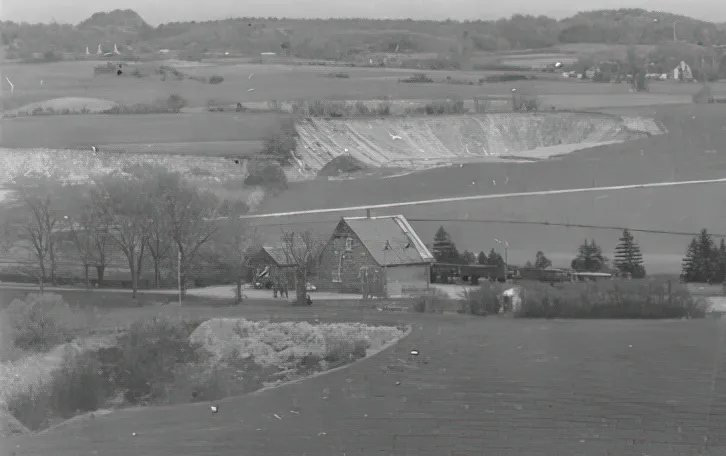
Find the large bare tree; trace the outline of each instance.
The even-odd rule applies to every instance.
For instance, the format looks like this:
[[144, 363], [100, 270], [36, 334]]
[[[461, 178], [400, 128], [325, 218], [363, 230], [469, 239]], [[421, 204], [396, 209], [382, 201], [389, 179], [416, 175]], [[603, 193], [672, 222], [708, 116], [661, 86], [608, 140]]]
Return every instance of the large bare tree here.
[[22, 214], [20, 218], [17, 247], [30, 253], [30, 260], [21, 269], [30, 274], [37, 274], [40, 288], [42, 293], [44, 289], [45, 279], [49, 276], [52, 285], [57, 285], [56, 274], [57, 269], [56, 252], [56, 231], [59, 223], [56, 200], [59, 186], [50, 185], [48, 179], [38, 176], [29, 176], [15, 182], [16, 197], [21, 206]]
[[142, 266], [145, 248], [148, 242], [153, 213], [151, 208], [150, 191], [149, 183], [138, 176], [109, 175], [96, 178], [96, 186], [91, 192], [91, 196], [94, 213], [101, 219], [108, 221], [108, 237], [123, 253], [128, 263], [132, 285], [132, 297], [136, 298]]
[[286, 256], [287, 262], [295, 265], [296, 298], [295, 305], [306, 305], [308, 279], [312, 272], [316, 271], [320, 259], [320, 255], [325, 244], [322, 240], [311, 231], [307, 231], [300, 233], [293, 231], [283, 231], [282, 238], [284, 252]]
[[218, 205], [217, 198], [211, 193], [201, 191], [183, 179], [180, 174], [163, 171], [154, 173], [153, 185], [157, 193], [153, 200], [155, 205], [160, 204], [159, 215], [164, 218], [166, 226], [164, 227], [172, 241], [179, 258], [179, 272], [182, 288], [181, 293], [185, 296], [187, 278], [191, 269], [198, 257], [202, 246], [210, 240], [218, 228], [218, 222], [214, 221]]
[[258, 250], [261, 245], [259, 232], [238, 218], [238, 213], [234, 213], [218, 225], [218, 229], [205, 249], [203, 255], [208, 266], [217, 270], [223, 276], [235, 284], [235, 302], [239, 305], [243, 300], [242, 286], [250, 271], [249, 260]]

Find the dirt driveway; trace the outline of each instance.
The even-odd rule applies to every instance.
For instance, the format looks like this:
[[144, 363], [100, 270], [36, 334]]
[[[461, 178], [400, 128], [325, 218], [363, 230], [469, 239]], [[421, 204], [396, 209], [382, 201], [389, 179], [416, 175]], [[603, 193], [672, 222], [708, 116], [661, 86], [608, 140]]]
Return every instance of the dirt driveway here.
[[[106, 456], [136, 454], [148, 456], [175, 455], [456, 455], [661, 455], [726, 454], [724, 350], [726, 320], [653, 321], [551, 321], [410, 314], [310, 308], [207, 310], [222, 314], [244, 313], [249, 318], [352, 320], [412, 324], [413, 333], [396, 346], [346, 369], [276, 389], [222, 401], [220, 413], [212, 415], [207, 404], [116, 412], [41, 435], [10, 439], [5, 454], [71, 456], [96, 454]], [[421, 352], [414, 360], [409, 351], [415, 348]]]

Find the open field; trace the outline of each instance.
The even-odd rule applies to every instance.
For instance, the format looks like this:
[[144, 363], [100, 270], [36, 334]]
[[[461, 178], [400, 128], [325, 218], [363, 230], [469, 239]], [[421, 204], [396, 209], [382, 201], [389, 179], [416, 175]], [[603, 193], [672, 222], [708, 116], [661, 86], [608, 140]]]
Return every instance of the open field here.
[[[722, 451], [724, 443], [722, 404], [718, 399], [724, 393], [723, 320], [703, 320], [646, 322], [604, 321], [537, 321], [414, 314], [389, 314], [307, 308], [289, 308], [276, 313], [287, 320], [319, 319], [323, 322], [345, 319], [380, 324], [410, 323], [415, 330], [402, 343], [348, 368], [277, 389], [219, 401], [220, 413], [211, 415], [207, 403], [177, 407], [132, 409], [76, 422], [37, 436], [5, 439], [3, 448], [22, 456], [40, 454], [75, 455], [97, 451], [106, 455], [126, 455], [130, 447], [149, 456], [191, 453], [201, 448], [219, 455], [238, 455], [240, 450], [268, 454], [342, 454], [360, 456], [378, 452], [407, 455], [432, 453], [459, 454], [503, 453], [512, 455], [651, 454], [671, 456]], [[420, 350], [420, 360], [407, 355], [410, 349]], [[250, 312], [238, 307], [232, 311], [247, 316]]]
[[[249, 102], [265, 102], [271, 100], [324, 99], [375, 99], [385, 97], [401, 99], [465, 98], [510, 95], [512, 88], [544, 96], [545, 103], [569, 109], [594, 108], [603, 104], [612, 105], [609, 96], [617, 96], [622, 104], [632, 97], [642, 105], [665, 102], [672, 103], [683, 103], [683, 96], [695, 93], [700, 86], [694, 84], [680, 85], [674, 84], [662, 93], [658, 88], [650, 94], [629, 95], [627, 84], [596, 84], [580, 81], [568, 81], [556, 74], [536, 73], [537, 80], [477, 85], [478, 79], [499, 72], [483, 71], [423, 71], [436, 82], [425, 84], [398, 83], [398, 81], [422, 70], [363, 68], [341, 68], [245, 64], [202, 66], [179, 69], [189, 76], [199, 77], [222, 76], [225, 80], [220, 84], [209, 84], [190, 79], [161, 81], [159, 77], [152, 76], [139, 78], [133, 76], [93, 75], [93, 67], [100, 62], [57, 62], [59, 63], [26, 65], [16, 64], [4, 65], [3, 72], [15, 85], [14, 93], [10, 93], [8, 83], [2, 81], [2, 110], [14, 109], [32, 103], [60, 97], [87, 97], [103, 99], [125, 104], [143, 103], [177, 94], [187, 99], [190, 107], [206, 107], [210, 100], [224, 103]], [[448, 84], [445, 79], [450, 76], [454, 80], [471, 80], [475, 85]], [[346, 79], [323, 77], [332, 72], [345, 72], [350, 76]], [[714, 83], [715, 92], [726, 91], [726, 83]], [[558, 98], [565, 95], [566, 99], [558, 102]]]
[[90, 149], [91, 145], [157, 143], [221, 142], [230, 141], [259, 141], [278, 131], [283, 121], [290, 116], [276, 113], [219, 113], [185, 114], [114, 115], [79, 115], [26, 117], [0, 120], [0, 147], [17, 148], [73, 148]]

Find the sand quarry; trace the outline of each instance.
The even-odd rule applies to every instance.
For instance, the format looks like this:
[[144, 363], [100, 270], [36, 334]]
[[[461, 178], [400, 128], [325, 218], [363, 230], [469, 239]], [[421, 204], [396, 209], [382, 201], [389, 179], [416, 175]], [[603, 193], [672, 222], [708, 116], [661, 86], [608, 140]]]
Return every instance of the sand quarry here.
[[593, 146], [642, 138], [666, 133], [665, 127], [654, 119], [641, 117], [627, 117], [590, 113], [553, 113], [541, 113], [464, 115], [440, 117], [411, 117], [387, 119], [361, 119], [348, 120], [310, 118], [297, 124], [299, 137], [296, 155], [299, 171], [304, 174], [315, 174], [333, 158], [343, 155], [349, 155], [371, 168], [396, 167], [411, 169], [423, 169], [455, 163], [511, 160], [528, 161], [545, 159]]

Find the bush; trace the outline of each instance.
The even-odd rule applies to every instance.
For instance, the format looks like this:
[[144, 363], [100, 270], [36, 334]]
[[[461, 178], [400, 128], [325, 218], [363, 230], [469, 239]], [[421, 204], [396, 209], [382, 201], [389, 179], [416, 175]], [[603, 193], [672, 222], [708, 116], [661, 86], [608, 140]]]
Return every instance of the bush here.
[[47, 427], [53, 418], [69, 419], [79, 414], [99, 409], [111, 395], [112, 389], [106, 380], [99, 372], [100, 365], [94, 352], [89, 352], [79, 355], [69, 351], [65, 356], [61, 368], [53, 373], [50, 380], [37, 385], [32, 386], [24, 393], [8, 398], [8, 411], [21, 423], [31, 430], [37, 430]]
[[461, 100], [444, 100], [442, 101], [436, 101], [429, 103], [422, 107], [411, 108], [407, 109], [408, 113], [431, 115], [438, 115], [461, 114], [468, 112], [468, 111], [464, 106], [464, 102]]
[[485, 76], [484, 81], [489, 83], [508, 82], [535, 79], [535, 77], [522, 74], [505, 73], [507, 74], [500, 74]]
[[210, 77], [208, 81], [211, 84], [218, 84], [224, 81], [224, 79], [222, 76], [214, 75]]
[[283, 131], [265, 139], [262, 152], [261, 153], [268, 156], [272, 159], [284, 165], [290, 163], [292, 159], [292, 154], [297, 145], [297, 133], [292, 126], [292, 130], [288, 131]]
[[98, 355], [104, 377], [120, 391], [127, 402], [131, 404], [159, 402], [166, 399], [169, 387], [174, 380], [178, 368], [184, 364], [202, 361], [204, 357], [199, 345], [191, 343], [189, 337], [196, 325], [176, 324], [161, 318], [155, 318], [151, 321], [137, 323], [131, 326], [128, 332], [119, 337], [117, 346], [99, 350]]
[[540, 106], [540, 101], [538, 97], [529, 95], [525, 95], [516, 93], [512, 97], [512, 107], [513, 111], [518, 112], [526, 112], [535, 111], [539, 110]]
[[465, 291], [462, 307], [462, 312], [474, 315], [485, 315], [498, 314], [501, 307], [501, 295], [505, 288], [504, 286], [496, 283], [486, 282], [476, 289], [469, 289]]
[[18, 299], [13, 300], [2, 316], [9, 324], [14, 346], [23, 350], [37, 350], [46, 351], [60, 344], [71, 341], [80, 335], [88, 333], [94, 323], [95, 315], [92, 310], [86, 310], [71, 306], [65, 302], [61, 296], [56, 294], [45, 294], [29, 293], [24, 300]]
[[331, 72], [333, 73], [328, 73], [323, 76], [325, 76], [331, 78], [349, 79], [350, 77], [349, 73], [343, 72]]
[[398, 80], [400, 81], [398, 82], [405, 83], [433, 83], [434, 81], [428, 77], [423, 73], [418, 73], [413, 75], [408, 78]]
[[176, 94], [174, 94], [165, 99], [158, 99], [151, 103], [139, 103], [132, 105], [117, 105], [112, 108], [102, 111], [103, 114], [146, 114], [169, 113], [178, 113], [186, 106], [187, 102], [184, 98]]
[[244, 184], [248, 186], [261, 186], [268, 189], [285, 190], [288, 188], [288, 182], [287, 177], [282, 167], [279, 163], [271, 162], [262, 162], [260, 163], [251, 164], [248, 176], [244, 179]]
[[518, 316], [522, 317], [549, 318], [679, 318], [685, 317], [704, 318], [709, 306], [705, 301], [694, 298], [683, 284], [673, 282], [670, 299], [667, 290], [667, 279], [641, 279], [639, 280], [610, 280], [593, 283], [566, 283], [555, 286], [532, 282], [528, 282], [522, 285], [522, 304]]

